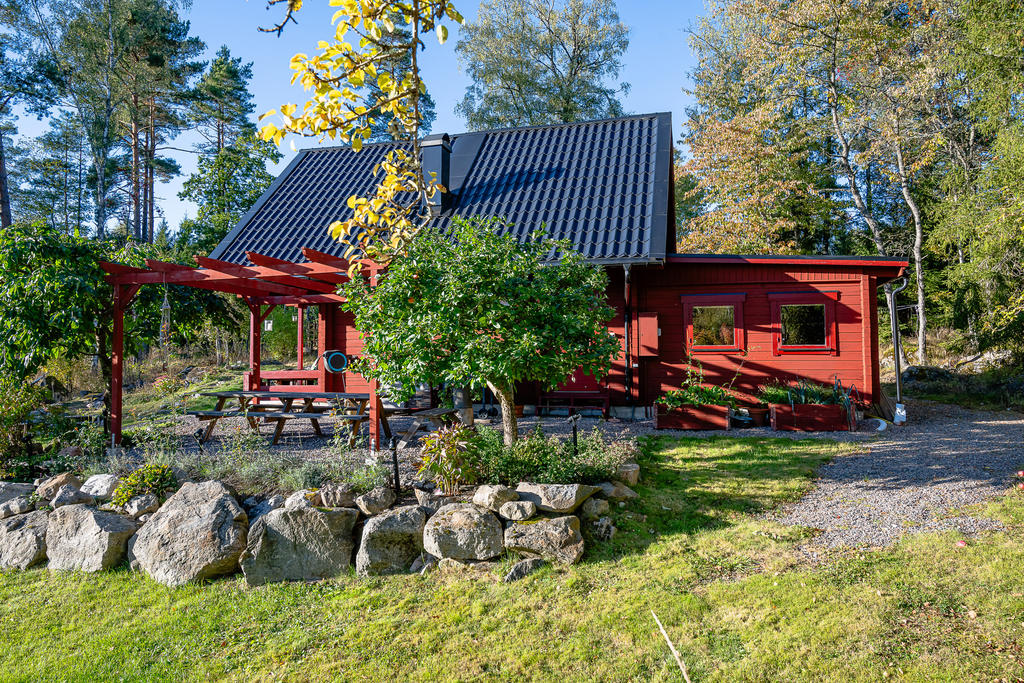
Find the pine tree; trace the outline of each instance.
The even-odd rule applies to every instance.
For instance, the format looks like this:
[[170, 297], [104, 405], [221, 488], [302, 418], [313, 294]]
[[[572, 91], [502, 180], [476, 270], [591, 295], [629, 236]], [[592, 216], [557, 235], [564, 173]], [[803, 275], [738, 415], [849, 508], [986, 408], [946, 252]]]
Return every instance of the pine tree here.
[[234, 143], [239, 137], [254, 135], [256, 129], [249, 117], [255, 111], [248, 85], [252, 77], [252, 63], [243, 63], [240, 58], [233, 58], [227, 46], [222, 46], [197, 85], [191, 97], [191, 120], [207, 142], [199, 150], [204, 153], [216, 154]]

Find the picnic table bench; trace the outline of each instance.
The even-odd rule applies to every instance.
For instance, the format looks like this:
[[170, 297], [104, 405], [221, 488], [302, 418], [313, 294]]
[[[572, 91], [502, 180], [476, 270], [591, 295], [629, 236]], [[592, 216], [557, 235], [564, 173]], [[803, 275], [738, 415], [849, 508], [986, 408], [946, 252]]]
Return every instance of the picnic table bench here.
[[[276, 423], [272, 443], [277, 444], [287, 422], [294, 419], [309, 419], [316, 435], [323, 436], [319, 420], [329, 416], [346, 421], [350, 424], [350, 446], [354, 447], [361, 425], [369, 422], [369, 394], [361, 393], [329, 392], [224, 391], [220, 392], [207, 392], [200, 395], [218, 398], [214, 410], [194, 410], [187, 413], [209, 423], [199, 441], [204, 442], [209, 439], [220, 419], [227, 417], [245, 417], [252, 429], [258, 433], [260, 421]], [[385, 435], [390, 439], [391, 433], [386, 416], [381, 413], [380, 418]], [[232, 399], [238, 400], [238, 409], [225, 409], [225, 405]]]
[[397, 449], [404, 449], [415, 437], [418, 430], [428, 422], [437, 427], [444, 426], [452, 422], [458, 411], [454, 408], [435, 408], [423, 410], [415, 411], [409, 414], [414, 418], [409, 428], [403, 433], [398, 442]]

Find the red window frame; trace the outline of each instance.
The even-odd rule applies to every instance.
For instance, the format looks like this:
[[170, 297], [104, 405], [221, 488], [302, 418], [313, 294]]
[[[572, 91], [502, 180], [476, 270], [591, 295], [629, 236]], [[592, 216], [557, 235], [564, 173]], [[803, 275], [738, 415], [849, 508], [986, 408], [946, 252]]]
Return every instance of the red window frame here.
[[[772, 314], [772, 339], [773, 355], [812, 355], [817, 354], [838, 355], [838, 335], [835, 312], [836, 304], [840, 297], [838, 291], [808, 291], [804, 292], [787, 292], [769, 293], [768, 297], [771, 304]], [[824, 345], [783, 345], [781, 333], [781, 309], [782, 305], [824, 305], [826, 338]]]
[[[688, 353], [738, 353], [745, 351], [745, 330], [743, 320], [743, 307], [746, 297], [746, 293], [731, 293], [727, 294], [688, 295], [681, 296], [684, 312], [685, 345]], [[730, 345], [693, 345], [693, 319], [692, 311], [695, 306], [732, 306], [734, 311], [734, 343]]]

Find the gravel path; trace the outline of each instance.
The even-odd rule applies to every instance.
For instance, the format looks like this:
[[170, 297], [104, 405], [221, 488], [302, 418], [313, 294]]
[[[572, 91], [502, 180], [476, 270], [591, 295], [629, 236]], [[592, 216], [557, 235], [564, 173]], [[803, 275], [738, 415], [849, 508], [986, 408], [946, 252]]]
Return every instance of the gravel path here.
[[[911, 422], [901, 428], [889, 430], [870, 442], [870, 451], [838, 458], [821, 469], [814, 489], [800, 501], [788, 507], [775, 517], [784, 524], [805, 526], [821, 530], [811, 546], [828, 548], [890, 545], [906, 533], [952, 529], [968, 534], [1002, 527], [998, 521], [955, 514], [957, 509], [1004, 494], [1024, 464], [1024, 414], [972, 411], [953, 406], [921, 401], [908, 404]], [[806, 549], [813, 557], [817, 551]]]

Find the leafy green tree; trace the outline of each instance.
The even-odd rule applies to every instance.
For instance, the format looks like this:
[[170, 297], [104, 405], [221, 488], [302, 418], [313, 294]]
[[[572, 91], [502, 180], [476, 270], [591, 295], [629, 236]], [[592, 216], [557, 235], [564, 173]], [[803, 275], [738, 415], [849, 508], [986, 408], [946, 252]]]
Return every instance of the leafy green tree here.
[[[105, 384], [109, 387], [111, 375], [110, 341], [112, 330], [112, 286], [106, 282], [98, 261], [105, 260], [143, 267], [145, 258], [161, 257], [150, 245], [95, 240], [69, 235], [42, 224], [14, 224], [11, 228], [0, 232], [0, 268], [4, 273], [3, 285], [0, 289], [0, 376], [18, 379], [29, 378], [51, 358], [93, 356], [97, 358]], [[162, 300], [166, 291], [171, 307], [171, 317], [177, 338], [187, 337], [209, 316], [224, 316], [225, 322], [229, 320], [223, 299], [213, 292], [178, 286], [142, 286], [125, 321], [125, 354], [136, 353], [159, 338]]]
[[470, 130], [569, 122], [618, 116], [624, 112], [618, 98], [628, 92], [629, 84], [617, 82], [622, 66], [622, 58], [628, 46], [628, 29], [619, 19], [614, 0], [484, 0], [480, 6], [477, 21], [465, 24], [456, 49], [472, 83], [455, 110], [467, 119]]
[[[552, 388], [580, 368], [599, 377], [608, 371], [612, 359], [621, 352], [619, 341], [604, 325], [615, 313], [606, 301], [607, 277], [603, 270], [587, 263], [565, 243], [548, 240], [538, 234], [523, 243], [501, 232], [499, 222], [456, 220], [450, 236], [424, 230], [411, 242], [407, 256], [393, 261], [374, 287], [363, 278], [356, 278], [341, 288], [347, 300], [342, 306], [354, 314], [355, 324], [365, 337], [364, 355], [358, 371], [381, 382], [399, 400], [408, 399], [418, 383], [489, 386], [501, 403], [505, 444], [513, 443], [518, 437], [514, 393], [515, 383], [537, 381]], [[556, 253], [559, 260], [547, 261]]]
[[179, 196], [198, 204], [198, 213], [194, 219], [184, 219], [177, 242], [208, 254], [223, 238], [273, 181], [274, 176], [267, 171], [267, 163], [276, 163], [282, 157], [275, 146], [252, 137], [241, 137], [215, 155], [199, 157], [197, 170], [185, 182]]

